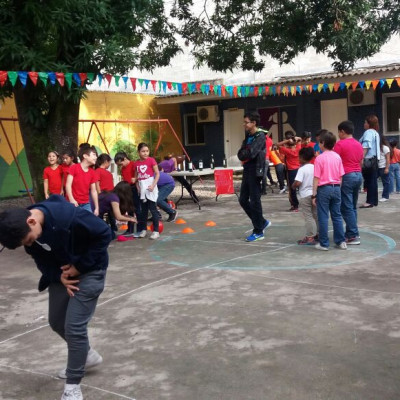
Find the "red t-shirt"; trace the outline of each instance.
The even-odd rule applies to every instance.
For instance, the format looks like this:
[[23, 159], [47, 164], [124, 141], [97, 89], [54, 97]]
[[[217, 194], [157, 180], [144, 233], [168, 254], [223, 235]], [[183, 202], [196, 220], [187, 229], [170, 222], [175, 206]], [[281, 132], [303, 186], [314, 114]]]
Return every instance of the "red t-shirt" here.
[[84, 204], [89, 203], [89, 196], [90, 188], [91, 184], [97, 181], [95, 172], [91, 167], [85, 172], [82, 168], [81, 164], [75, 164], [69, 167], [69, 175], [73, 175], [72, 189], [72, 193], [75, 200], [80, 204]]
[[273, 140], [270, 137], [266, 135], [266, 159], [269, 159], [269, 156], [271, 148], [273, 144]]
[[121, 168], [121, 173], [122, 179], [126, 182], [130, 184], [132, 184], [132, 180], [130, 180], [134, 177], [135, 173], [135, 163], [134, 161], [130, 161], [130, 163], [126, 166]]
[[393, 151], [393, 155], [390, 161], [391, 164], [400, 163], [400, 150], [396, 148], [394, 148]]
[[108, 170], [100, 167], [95, 170], [96, 174], [96, 180], [99, 181], [100, 188], [102, 192], [105, 191], [111, 191], [114, 189], [114, 185], [113, 176]]
[[43, 179], [47, 179], [48, 181], [48, 190], [50, 194], [59, 194], [61, 193], [62, 185], [62, 181], [63, 171], [61, 166], [60, 165], [56, 167], [58, 168], [53, 169], [49, 166], [44, 169], [43, 174]]
[[157, 164], [154, 158], [150, 157], [149, 157], [145, 160], [140, 160], [136, 161], [135, 166], [137, 174], [139, 180], [144, 180], [154, 176], [154, 171], [153, 167], [157, 165]]
[[279, 147], [279, 153], [285, 155], [286, 159], [286, 165], [288, 170], [295, 170], [299, 168], [300, 167], [299, 156], [299, 152], [301, 148], [301, 144], [297, 144], [295, 148], [288, 148], [283, 146]]
[[354, 172], [361, 172], [361, 162], [363, 158], [363, 147], [358, 141], [353, 138], [348, 138], [337, 141], [333, 149], [341, 157], [345, 173], [346, 174]]

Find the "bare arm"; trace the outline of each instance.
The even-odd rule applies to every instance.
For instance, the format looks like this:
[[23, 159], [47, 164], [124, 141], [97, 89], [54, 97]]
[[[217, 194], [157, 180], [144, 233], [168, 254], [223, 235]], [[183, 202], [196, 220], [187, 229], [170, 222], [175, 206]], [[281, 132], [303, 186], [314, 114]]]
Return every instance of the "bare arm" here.
[[318, 195], [317, 194], [317, 190], [319, 182], [319, 178], [314, 176], [313, 181], [313, 195], [314, 198], [312, 199], [312, 203], [315, 207], [316, 205], [316, 198], [314, 196]]
[[77, 201], [74, 198], [72, 192], [72, 187], [73, 179], [74, 179], [72, 175], [68, 175], [67, 177], [66, 186], [66, 190], [69, 201], [77, 207], [79, 205]]
[[294, 189], [298, 188], [301, 184], [302, 182], [295, 180], [292, 185], [292, 189]]
[[49, 196], [48, 191], [48, 179], [44, 179], [43, 186], [44, 184], [44, 191], [45, 197], [47, 200]]
[[150, 191], [153, 191], [156, 186], [160, 176], [160, 175], [157, 164], [153, 166], [154, 176], [154, 180], [152, 184], [149, 188]]
[[116, 220], [120, 221], [133, 222], [137, 222], [135, 217], [131, 216], [126, 216], [121, 214], [118, 202], [112, 201], [111, 204], [114, 216], [115, 216]]
[[101, 193], [100, 182], [100, 181], [98, 181], [94, 184], [96, 185], [96, 190], [99, 195]]
[[390, 159], [390, 152], [388, 152], [385, 156], [386, 160], [386, 164], [384, 172], [384, 174], [388, 174], [389, 173]]
[[91, 194], [92, 198], [95, 208], [93, 213], [97, 216], [99, 215], [99, 208], [98, 197], [98, 193], [96, 188], [96, 184], [94, 183], [93, 182], [90, 186]]

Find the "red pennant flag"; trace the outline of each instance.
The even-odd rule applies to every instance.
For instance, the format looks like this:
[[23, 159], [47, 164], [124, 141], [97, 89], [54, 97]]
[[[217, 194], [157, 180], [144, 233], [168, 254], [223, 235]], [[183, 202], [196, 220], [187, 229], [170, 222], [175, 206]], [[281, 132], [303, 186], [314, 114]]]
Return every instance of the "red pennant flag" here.
[[279, 96], [281, 94], [281, 90], [282, 88], [279, 84], [276, 88], [276, 91]]
[[4, 86], [5, 82], [7, 81], [8, 77], [7, 71], [0, 71], [0, 85], [3, 86]]
[[108, 86], [110, 86], [112, 78], [112, 75], [110, 74], [104, 74], [104, 76], [106, 79], [108, 83]]
[[172, 90], [172, 83], [171, 82], [167, 82], [167, 88], [170, 90]]
[[226, 89], [225, 85], [222, 85], [221, 88], [221, 93], [224, 98], [226, 95]]
[[84, 86], [85, 82], [87, 78], [87, 73], [79, 73], [79, 75], [81, 82], [81, 86]]
[[354, 91], [357, 87], [358, 85], [358, 82], [353, 82], [351, 83], [351, 87]]
[[201, 85], [202, 84], [198, 83], [196, 85], [196, 90], [197, 92], [201, 92]]
[[151, 84], [153, 88], [153, 91], [156, 91], [156, 85], [157, 81], [155, 80], [151, 80]]
[[374, 91], [379, 83], [379, 80], [373, 80], [371, 84], [372, 84], [373, 88]]
[[182, 91], [183, 93], [187, 93], [188, 89], [188, 84], [186, 83], [182, 83]]
[[132, 85], [133, 91], [136, 91], [136, 78], [130, 78], [131, 83]]
[[35, 86], [36, 86], [38, 79], [38, 73], [36, 72], [28, 72], [28, 76], [29, 76], [34, 85]]
[[213, 93], [214, 91], [214, 85], [211, 85], [210, 83], [210, 92]]
[[235, 99], [238, 95], [238, 88], [239, 87], [235, 86], [233, 88], [233, 92]]
[[340, 83], [334, 83], [333, 88], [335, 93], [336, 92], [338, 91], [340, 87]]
[[269, 91], [269, 86], [265, 86], [265, 94], [268, 95]]
[[61, 87], [64, 87], [65, 81], [65, 77], [64, 73], [58, 72], [56, 72], [56, 78], [59, 83]]

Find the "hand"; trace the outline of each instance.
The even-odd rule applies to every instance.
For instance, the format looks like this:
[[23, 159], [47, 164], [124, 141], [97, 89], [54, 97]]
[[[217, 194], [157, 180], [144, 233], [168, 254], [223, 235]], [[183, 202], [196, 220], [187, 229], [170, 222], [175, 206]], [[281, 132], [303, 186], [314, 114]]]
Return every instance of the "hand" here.
[[80, 206], [79, 205], [77, 201], [75, 200], [70, 200], [70, 204], [71, 203], [76, 207]]
[[79, 291], [79, 287], [74, 285], [79, 284], [79, 280], [71, 280], [67, 277], [63, 273], [60, 278], [61, 282], [66, 288], [67, 292], [70, 297], [73, 297], [74, 295], [74, 291]]
[[312, 206], [316, 207], [317, 205], [317, 199], [315, 198], [316, 199], [312, 199]]
[[62, 272], [63, 270], [62, 274], [68, 277], [76, 277], [80, 275], [80, 273], [76, 268], [75, 266], [71, 264], [68, 264], [61, 267]]
[[148, 188], [148, 189], [151, 193], [154, 189], [154, 185], [150, 185]]
[[95, 208], [94, 212], [93, 210], [94, 215], [98, 216], [99, 214], [99, 208]]
[[45, 195], [45, 199], [48, 199], [49, 197], [50, 196], [46, 193]]
[[138, 223], [137, 222], [137, 221], [136, 217], [130, 217], [130, 222]]

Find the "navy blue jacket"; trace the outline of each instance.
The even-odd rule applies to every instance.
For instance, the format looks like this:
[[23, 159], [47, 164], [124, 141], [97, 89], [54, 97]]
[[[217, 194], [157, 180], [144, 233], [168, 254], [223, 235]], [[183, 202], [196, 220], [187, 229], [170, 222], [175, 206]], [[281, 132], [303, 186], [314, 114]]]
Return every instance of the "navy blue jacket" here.
[[103, 220], [91, 213], [66, 201], [63, 196], [53, 195], [48, 200], [32, 205], [27, 209], [38, 209], [44, 213], [44, 222], [42, 234], [37, 240], [40, 244], [47, 244], [52, 249], [48, 251], [35, 241], [31, 246], [25, 246], [25, 251], [32, 256], [38, 268], [43, 273], [39, 283], [39, 291], [43, 291], [53, 282], [60, 282], [61, 266], [71, 263], [82, 274], [95, 270], [105, 270], [108, 266], [108, 254], [107, 249], [112, 237], [110, 228]]
[[259, 130], [252, 136], [247, 132], [241, 147], [238, 152], [237, 156], [240, 161], [244, 162], [243, 167], [245, 169], [254, 169], [256, 177], [263, 177], [265, 168], [266, 146], [265, 134], [263, 131]]

